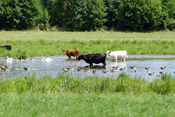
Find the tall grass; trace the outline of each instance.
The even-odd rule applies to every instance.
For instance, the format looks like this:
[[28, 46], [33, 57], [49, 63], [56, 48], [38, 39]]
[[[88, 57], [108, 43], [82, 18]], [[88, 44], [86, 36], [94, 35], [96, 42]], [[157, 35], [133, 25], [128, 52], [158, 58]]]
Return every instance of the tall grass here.
[[36, 93], [53, 94], [70, 92], [75, 93], [81, 94], [98, 93], [114, 93], [133, 94], [137, 95], [142, 94], [151, 94], [153, 93], [165, 95], [170, 94], [174, 94], [175, 92], [175, 79], [169, 76], [170, 75], [165, 75], [160, 79], [158, 79], [150, 83], [145, 81], [143, 78], [134, 78], [134, 79], [124, 73], [121, 73], [117, 79], [109, 78], [97, 78], [89, 77], [81, 78], [77, 76], [73, 77], [70, 77], [70, 75], [64, 74], [60, 74], [55, 78], [48, 76], [37, 78], [35, 74], [25, 76], [19, 76], [15, 78], [11, 79], [6, 78], [5, 80], [1, 80], [0, 83], [0, 93], [10, 93], [8, 92], [17, 93]]

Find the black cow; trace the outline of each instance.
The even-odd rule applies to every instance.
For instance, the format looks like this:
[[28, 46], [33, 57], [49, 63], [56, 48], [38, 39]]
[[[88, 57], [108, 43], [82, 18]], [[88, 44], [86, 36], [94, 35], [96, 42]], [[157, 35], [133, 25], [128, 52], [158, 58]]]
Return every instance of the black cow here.
[[12, 46], [11, 48], [11, 45], [3, 45], [5, 46], [0, 46], [0, 48], [6, 48], [7, 50], [11, 50]]
[[103, 65], [106, 65], [106, 61], [105, 63], [106, 58], [106, 54], [104, 53], [96, 53], [98, 54], [93, 54], [81, 55], [76, 59], [79, 60], [83, 59], [85, 62], [91, 64], [89, 65], [93, 65], [94, 62], [96, 64], [103, 63]]

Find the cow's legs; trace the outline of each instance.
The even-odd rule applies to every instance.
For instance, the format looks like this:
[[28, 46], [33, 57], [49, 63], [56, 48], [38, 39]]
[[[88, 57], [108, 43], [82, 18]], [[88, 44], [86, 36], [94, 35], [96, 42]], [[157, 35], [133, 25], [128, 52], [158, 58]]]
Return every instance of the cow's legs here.
[[123, 61], [125, 61], [125, 55], [123, 58]]

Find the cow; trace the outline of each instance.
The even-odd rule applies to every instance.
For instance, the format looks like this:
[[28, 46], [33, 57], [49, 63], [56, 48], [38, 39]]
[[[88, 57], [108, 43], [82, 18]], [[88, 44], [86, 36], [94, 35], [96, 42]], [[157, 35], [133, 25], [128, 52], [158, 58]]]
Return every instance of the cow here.
[[6, 48], [7, 50], [11, 50], [12, 46], [10, 45], [3, 45], [5, 46], [0, 46], [0, 48]]
[[128, 61], [128, 58], [127, 51], [125, 50], [121, 51], [114, 51], [110, 52], [112, 51], [107, 51], [106, 54], [111, 57], [111, 58], [114, 62], [115, 59], [116, 61], [119, 60], [125, 61], [125, 59], [126, 57]]
[[106, 62], [106, 54], [104, 53], [95, 53], [97, 54], [93, 54], [81, 55], [77, 58], [77, 60], [81, 60], [82, 59], [87, 63], [89, 63], [92, 67], [94, 62], [96, 64], [102, 63], [105, 67], [106, 63], [105, 60]]
[[78, 57], [80, 54], [80, 50], [78, 49], [74, 50], [63, 50], [63, 51], [71, 60], [71, 56]]

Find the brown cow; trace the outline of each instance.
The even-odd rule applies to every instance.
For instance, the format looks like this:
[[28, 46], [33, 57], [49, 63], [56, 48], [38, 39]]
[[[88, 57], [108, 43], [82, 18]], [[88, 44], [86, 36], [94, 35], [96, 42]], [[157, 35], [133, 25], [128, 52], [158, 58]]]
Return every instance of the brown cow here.
[[70, 56], [78, 57], [80, 54], [80, 50], [78, 49], [74, 50], [63, 50], [64, 53], [70, 58], [72, 57]]

